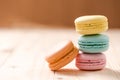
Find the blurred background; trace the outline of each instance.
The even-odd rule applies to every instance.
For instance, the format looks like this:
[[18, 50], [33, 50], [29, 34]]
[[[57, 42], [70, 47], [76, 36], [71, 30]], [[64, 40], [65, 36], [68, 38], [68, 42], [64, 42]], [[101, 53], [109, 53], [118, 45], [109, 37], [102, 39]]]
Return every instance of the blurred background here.
[[[112, 28], [120, 28], [120, 9], [120, 0], [0, 0], [0, 27], [22, 27], [24, 25], [38, 24], [49, 25], [59, 25], [54, 27], [58, 27], [60, 24], [60, 26], [69, 27], [74, 27], [74, 21], [77, 17], [85, 15], [100, 14], [107, 16], [109, 20], [109, 27]], [[22, 26], [18, 26], [21, 25], [23, 25]]]

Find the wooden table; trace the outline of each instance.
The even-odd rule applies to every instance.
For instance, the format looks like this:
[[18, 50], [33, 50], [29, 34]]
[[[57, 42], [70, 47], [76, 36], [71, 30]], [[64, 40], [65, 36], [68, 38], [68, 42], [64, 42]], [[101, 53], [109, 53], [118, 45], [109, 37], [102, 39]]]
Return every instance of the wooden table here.
[[75, 61], [74, 60], [63, 68], [59, 70], [54, 72], [49, 69], [47, 64], [44, 58], [45, 58], [45, 55], [47, 55], [48, 50], [56, 44], [64, 40], [72, 40], [75, 45], [77, 46], [77, 40], [79, 36], [80, 35], [76, 33], [74, 29], [59, 29], [45, 28], [41, 28], [39, 29], [1, 29], [0, 32], [0, 80], [120, 80], [120, 35], [120, 29], [110, 29], [105, 33], [104, 34], [108, 35], [110, 38], [110, 46], [108, 51], [104, 52], [107, 58], [107, 63], [106, 68], [100, 71], [81, 71], [76, 68], [74, 64], [75, 64]]

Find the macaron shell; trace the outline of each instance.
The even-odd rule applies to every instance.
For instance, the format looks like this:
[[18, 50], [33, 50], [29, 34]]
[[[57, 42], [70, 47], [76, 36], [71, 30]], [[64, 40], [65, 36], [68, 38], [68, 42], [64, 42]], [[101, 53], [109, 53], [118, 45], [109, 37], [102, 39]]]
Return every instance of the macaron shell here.
[[76, 67], [82, 70], [99, 70], [104, 68], [106, 63], [106, 58], [104, 54], [98, 53], [100, 54], [78, 54], [76, 58]]
[[47, 56], [46, 57], [46, 61], [49, 63], [53, 63], [57, 61], [66, 55], [72, 50], [74, 49], [74, 45], [73, 45], [72, 41], [68, 41], [70, 40], [66, 41], [68, 40], [64, 41], [60, 43], [55, 46], [49, 51], [49, 55]]
[[96, 34], [104, 32], [108, 29], [108, 22], [107, 17], [106, 17], [102, 15], [90, 15], [86, 16], [83, 16], [79, 17], [76, 19], [75, 20], [75, 25], [76, 31], [80, 34], [87, 35]]
[[70, 53], [66, 55], [58, 61], [54, 63], [50, 64], [49, 65], [49, 66], [51, 70], [57, 70], [61, 68], [72, 61], [77, 55], [78, 54], [78, 50], [75, 46], [74, 50], [73, 50], [70, 52], [68, 52]]
[[109, 37], [106, 35], [100, 34], [96, 34], [94, 35], [84, 35], [79, 37], [78, 42], [79, 49], [84, 52], [91, 53], [96, 53], [103, 52], [107, 50], [108, 50], [109, 44]]
[[75, 23], [80, 23], [87, 22], [87, 23], [91, 21], [92, 22], [107, 21], [108, 21], [107, 17], [106, 17], [103, 15], [84, 15], [86, 16], [81, 16], [75, 19]]

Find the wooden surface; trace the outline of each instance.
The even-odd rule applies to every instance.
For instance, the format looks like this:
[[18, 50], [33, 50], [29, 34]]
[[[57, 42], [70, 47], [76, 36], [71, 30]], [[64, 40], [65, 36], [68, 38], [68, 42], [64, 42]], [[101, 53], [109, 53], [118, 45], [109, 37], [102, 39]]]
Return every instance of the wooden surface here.
[[74, 64], [75, 64], [75, 61], [74, 60], [66, 66], [63, 68], [59, 70], [54, 72], [49, 70], [48, 65], [44, 59], [45, 55], [47, 55], [48, 50], [56, 44], [62, 41], [63, 40], [72, 40], [77, 47], [77, 40], [79, 36], [75, 31], [74, 29], [43, 29], [45, 28], [42, 29], [17, 29], [1, 29], [0, 32], [0, 80], [89, 80], [120, 80], [120, 42], [119, 44], [120, 38], [120, 30], [118, 29], [108, 30], [108, 32], [104, 33], [110, 37], [110, 46], [108, 51], [104, 52], [107, 58], [107, 63], [106, 68], [100, 71], [81, 71], [76, 68]]

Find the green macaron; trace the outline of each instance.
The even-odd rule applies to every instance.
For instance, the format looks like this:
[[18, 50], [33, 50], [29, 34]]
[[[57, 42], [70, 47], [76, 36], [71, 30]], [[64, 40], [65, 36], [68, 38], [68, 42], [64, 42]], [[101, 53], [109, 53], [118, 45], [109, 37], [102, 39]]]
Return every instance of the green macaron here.
[[83, 35], [79, 37], [78, 42], [79, 47], [80, 51], [82, 51], [88, 53], [96, 53], [103, 52], [107, 50], [109, 46], [109, 37], [107, 35], [101, 34], [95, 34], [93, 35]]

